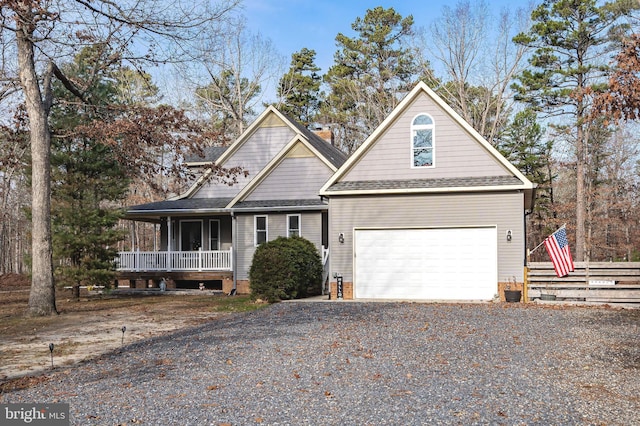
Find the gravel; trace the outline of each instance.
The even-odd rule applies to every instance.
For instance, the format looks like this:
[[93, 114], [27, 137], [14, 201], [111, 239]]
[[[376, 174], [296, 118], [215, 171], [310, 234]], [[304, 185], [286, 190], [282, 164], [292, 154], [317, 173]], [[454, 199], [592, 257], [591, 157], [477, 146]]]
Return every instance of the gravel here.
[[640, 424], [640, 311], [587, 307], [508, 304], [442, 304], [335, 302], [321, 303], [285, 302], [251, 313], [234, 315], [166, 336], [138, 342], [90, 362], [49, 372], [48, 379], [31, 387], [1, 394], [0, 402], [44, 403], [61, 402], [70, 404], [71, 424], [96, 425], [148, 424], [161, 425], [360, 425], [469, 424], [538, 425], [562, 424], [627, 425]]

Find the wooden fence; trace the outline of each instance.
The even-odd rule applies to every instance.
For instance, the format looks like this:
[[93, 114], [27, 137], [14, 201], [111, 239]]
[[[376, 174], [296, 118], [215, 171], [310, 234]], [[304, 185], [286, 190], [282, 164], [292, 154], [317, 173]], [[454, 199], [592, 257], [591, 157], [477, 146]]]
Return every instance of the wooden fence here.
[[535, 262], [529, 264], [527, 268], [527, 296], [530, 301], [538, 299], [545, 300], [572, 301], [602, 303], [623, 303], [640, 304], [640, 262], [594, 262], [590, 263], [580, 262], [575, 262], [575, 271], [570, 273], [567, 277], [558, 278], [551, 262]]

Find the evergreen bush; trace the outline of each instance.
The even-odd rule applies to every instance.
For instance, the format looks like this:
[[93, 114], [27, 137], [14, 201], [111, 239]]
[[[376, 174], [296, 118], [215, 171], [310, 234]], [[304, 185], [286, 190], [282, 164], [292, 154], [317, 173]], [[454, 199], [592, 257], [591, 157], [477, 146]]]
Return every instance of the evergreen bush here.
[[254, 299], [260, 298], [271, 303], [279, 301], [305, 297], [320, 293], [322, 277], [322, 265], [319, 253], [313, 243], [301, 237], [280, 237], [274, 240], [263, 243], [255, 250], [249, 274], [251, 292]]

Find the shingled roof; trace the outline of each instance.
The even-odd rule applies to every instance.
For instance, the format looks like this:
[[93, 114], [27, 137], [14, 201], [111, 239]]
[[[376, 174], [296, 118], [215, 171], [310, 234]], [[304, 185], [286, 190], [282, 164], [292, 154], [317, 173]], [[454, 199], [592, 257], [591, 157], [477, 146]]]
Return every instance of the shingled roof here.
[[167, 200], [149, 203], [133, 206], [128, 208], [127, 215], [133, 215], [155, 213], [169, 213], [173, 214], [180, 213], [191, 213], [204, 212], [223, 211], [232, 198], [185, 198], [176, 200]]
[[314, 132], [308, 129], [294, 119], [283, 113], [283, 114], [289, 121], [293, 125], [303, 134], [314, 148], [337, 168], [341, 167], [347, 159], [347, 155], [329, 142], [323, 139]]
[[215, 162], [224, 152], [228, 147], [212, 146], [214, 147], [207, 147], [203, 149], [203, 155], [191, 154], [185, 157], [185, 163], [208, 163]]
[[351, 181], [344, 181], [338, 182], [328, 188], [327, 192], [340, 191], [367, 191], [403, 189], [424, 189], [447, 188], [501, 186], [519, 185], [523, 183], [517, 178], [513, 176], [491, 176], [489, 177], [440, 178], [430, 179], [394, 180]]

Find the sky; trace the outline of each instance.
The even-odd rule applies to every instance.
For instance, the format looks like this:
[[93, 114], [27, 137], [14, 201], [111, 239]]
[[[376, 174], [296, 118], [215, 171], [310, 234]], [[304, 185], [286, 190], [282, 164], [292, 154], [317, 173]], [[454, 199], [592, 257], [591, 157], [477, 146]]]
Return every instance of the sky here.
[[[263, 37], [271, 39], [278, 51], [287, 58], [287, 65], [290, 60], [291, 54], [305, 47], [316, 51], [316, 63], [324, 74], [333, 63], [333, 56], [336, 50], [335, 37], [340, 32], [348, 36], [353, 36], [351, 25], [357, 17], [364, 17], [367, 10], [380, 6], [387, 8], [391, 7], [403, 17], [413, 15], [415, 28], [428, 28], [441, 14], [444, 6], [454, 8], [457, 3], [453, 0], [400, 0], [390, 1], [330, 0], [244, 0], [242, 13], [247, 17], [249, 27], [252, 31], [260, 33]], [[527, 6], [530, 0], [487, 0], [486, 2], [496, 15], [505, 8], [514, 9]], [[472, 5], [477, 2], [470, 0]]]

